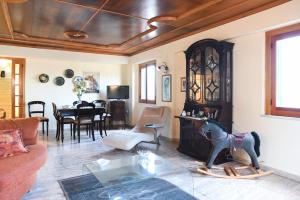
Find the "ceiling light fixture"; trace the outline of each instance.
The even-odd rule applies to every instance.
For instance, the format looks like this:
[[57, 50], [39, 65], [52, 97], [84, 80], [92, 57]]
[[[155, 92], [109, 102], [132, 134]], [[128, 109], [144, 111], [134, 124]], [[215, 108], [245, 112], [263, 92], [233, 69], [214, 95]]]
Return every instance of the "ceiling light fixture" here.
[[70, 31], [65, 31], [64, 34], [64, 36], [70, 39], [80, 40], [88, 38], [88, 34], [82, 31], [72, 30], [68, 30]]

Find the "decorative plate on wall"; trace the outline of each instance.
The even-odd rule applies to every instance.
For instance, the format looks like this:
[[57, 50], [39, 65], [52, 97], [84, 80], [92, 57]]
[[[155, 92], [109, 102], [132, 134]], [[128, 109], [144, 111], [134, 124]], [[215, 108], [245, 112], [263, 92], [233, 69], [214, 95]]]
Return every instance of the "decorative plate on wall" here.
[[74, 71], [71, 69], [66, 69], [64, 74], [66, 78], [73, 78], [74, 74]]
[[46, 74], [40, 74], [39, 77], [39, 81], [42, 83], [47, 83], [49, 80], [49, 76]]
[[55, 80], [55, 84], [59, 86], [60, 86], [64, 85], [65, 81], [66, 80], [62, 77], [56, 77]]
[[73, 79], [73, 84], [75, 84], [75, 85], [82, 81], [83, 81], [83, 77], [81, 76], [75, 76]]

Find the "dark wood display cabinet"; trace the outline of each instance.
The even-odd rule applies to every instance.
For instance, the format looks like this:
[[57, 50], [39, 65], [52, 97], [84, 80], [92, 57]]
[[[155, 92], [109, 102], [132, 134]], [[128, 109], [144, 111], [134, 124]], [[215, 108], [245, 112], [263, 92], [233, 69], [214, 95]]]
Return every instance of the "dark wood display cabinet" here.
[[[178, 150], [183, 153], [196, 158], [202, 161], [207, 161], [208, 158], [212, 149], [212, 144], [199, 133], [199, 128], [196, 128], [194, 119], [205, 116], [214, 119], [218, 121], [227, 128], [229, 133], [231, 133], [232, 127], [232, 57], [233, 43], [211, 39], [205, 39], [192, 44], [186, 51], [186, 98], [184, 106], [184, 112], [191, 117], [178, 116], [180, 123], [180, 140]], [[229, 160], [227, 149], [220, 153], [215, 161], [215, 164], [223, 163]]]

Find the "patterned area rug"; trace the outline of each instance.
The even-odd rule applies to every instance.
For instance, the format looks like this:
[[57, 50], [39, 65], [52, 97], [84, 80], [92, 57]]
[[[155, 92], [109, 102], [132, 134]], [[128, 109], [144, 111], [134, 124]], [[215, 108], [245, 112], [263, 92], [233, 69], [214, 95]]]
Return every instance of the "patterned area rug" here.
[[176, 186], [164, 180], [157, 178], [152, 178], [143, 180], [133, 183], [116, 184], [109, 186], [103, 187], [99, 181], [97, 180], [95, 176], [91, 174], [86, 174], [88, 175], [84, 175], [61, 180], [58, 181], [65, 195], [68, 200], [107, 200], [111, 199], [118, 200], [134, 200], [138, 199], [149, 200], [194, 200], [196, 199]]

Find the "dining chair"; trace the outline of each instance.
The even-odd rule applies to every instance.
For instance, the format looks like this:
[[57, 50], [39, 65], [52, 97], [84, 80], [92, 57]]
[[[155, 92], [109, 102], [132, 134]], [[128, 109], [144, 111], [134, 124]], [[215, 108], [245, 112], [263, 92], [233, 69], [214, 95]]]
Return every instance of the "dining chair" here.
[[95, 113], [95, 125], [98, 131], [100, 131], [101, 137], [103, 137], [102, 132], [102, 130], [104, 130], [106, 137], [107, 135], [106, 129], [107, 131], [106, 124], [106, 119], [110, 117], [110, 114], [107, 113], [106, 106], [106, 101], [104, 100], [96, 100], [92, 102], [96, 107], [101, 107], [105, 108], [105, 112]]
[[[83, 103], [77, 105], [76, 114], [76, 118], [74, 122], [73, 134], [75, 134], [77, 128], [78, 142], [79, 144], [80, 142], [80, 127], [82, 126], [86, 126], [90, 128], [92, 133], [92, 137], [93, 141], [95, 141], [94, 128], [95, 107], [96, 106], [92, 103], [86, 103], [88, 104]], [[88, 129], [87, 130], [88, 132]]]
[[53, 115], [56, 121], [56, 138], [58, 141], [60, 134], [60, 122], [59, 124], [60, 119], [59, 112], [58, 112], [56, 104], [52, 102], [53, 111]]
[[45, 102], [41, 101], [32, 101], [28, 102], [28, 109], [29, 117], [33, 117], [33, 115], [38, 116], [40, 119], [41, 124], [42, 122], [42, 129], [44, 135], [44, 123], [46, 123], [47, 131], [47, 135], [48, 137], [49, 118], [45, 117]]
[[[70, 117], [62, 116], [58, 110], [57, 111], [57, 107], [55, 103], [52, 103], [53, 109], [53, 113], [56, 120], [57, 125], [56, 138], [58, 141], [61, 138], [62, 143], [64, 140], [64, 125], [69, 124], [70, 126], [71, 137], [72, 139], [73, 128], [75, 119], [74, 121], [74, 119]], [[75, 140], [75, 135], [74, 138]]]
[[86, 101], [80, 101], [82, 102], [78, 101], [74, 101], [73, 104], [73, 106], [77, 106], [79, 104], [88, 104], [88, 102]]
[[6, 117], [6, 113], [4, 109], [2, 108], [0, 108], [0, 119], [5, 119]]

